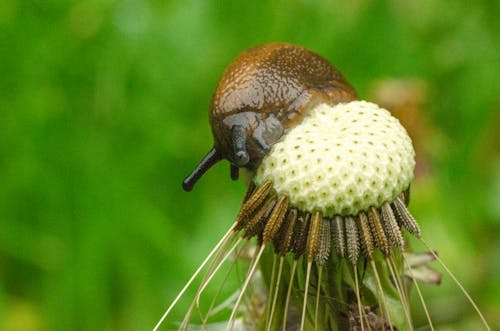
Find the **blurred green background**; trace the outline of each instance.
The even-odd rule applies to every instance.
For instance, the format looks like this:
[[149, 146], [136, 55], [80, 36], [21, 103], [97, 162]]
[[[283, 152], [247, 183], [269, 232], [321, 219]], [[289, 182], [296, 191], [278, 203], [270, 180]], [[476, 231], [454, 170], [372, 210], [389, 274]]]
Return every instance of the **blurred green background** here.
[[[269, 41], [286, 41], [303, 45], [323, 55], [335, 64], [356, 88], [362, 98], [380, 98], [380, 85], [389, 80], [404, 88], [406, 82], [418, 82], [416, 92], [410, 87], [410, 93], [418, 97], [412, 110], [421, 125], [414, 125], [413, 132], [420, 164], [413, 188], [411, 209], [421, 225], [424, 237], [469, 289], [494, 328], [500, 328], [500, 129], [500, 26], [498, 1], [281, 1], [170, 1], [108, 0], [59, 1], [2, 0], [0, 12], [0, 330], [150, 330], [197, 266], [233, 221], [245, 188], [241, 182], [231, 182], [227, 164], [220, 164], [210, 171], [190, 194], [182, 191], [180, 183], [213, 144], [206, 114], [211, 95], [222, 70], [243, 49]], [[449, 277], [444, 277], [442, 286], [424, 286], [424, 292], [436, 323], [452, 329], [476, 327], [478, 319]], [[187, 296], [176, 315], [190, 302]], [[397, 88], [391, 97], [398, 99]], [[425, 250], [415, 242], [415, 249]]]

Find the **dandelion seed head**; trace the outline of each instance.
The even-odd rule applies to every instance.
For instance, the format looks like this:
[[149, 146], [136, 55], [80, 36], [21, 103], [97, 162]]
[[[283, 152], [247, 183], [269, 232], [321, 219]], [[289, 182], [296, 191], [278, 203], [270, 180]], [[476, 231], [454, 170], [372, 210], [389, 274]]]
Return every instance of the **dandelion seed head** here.
[[271, 151], [263, 160], [257, 171], [254, 181], [258, 185], [270, 180], [278, 195], [285, 195], [289, 197], [291, 205], [303, 211], [321, 211], [324, 216], [329, 217], [336, 215], [355, 215], [371, 206], [380, 206], [385, 202], [391, 202], [404, 190], [408, 187], [413, 178], [413, 172], [415, 164], [415, 155], [411, 140], [399, 121], [388, 112], [375, 104], [364, 101], [354, 101], [333, 106], [321, 104], [311, 110], [301, 123], [289, 130], [281, 140], [274, 145]]

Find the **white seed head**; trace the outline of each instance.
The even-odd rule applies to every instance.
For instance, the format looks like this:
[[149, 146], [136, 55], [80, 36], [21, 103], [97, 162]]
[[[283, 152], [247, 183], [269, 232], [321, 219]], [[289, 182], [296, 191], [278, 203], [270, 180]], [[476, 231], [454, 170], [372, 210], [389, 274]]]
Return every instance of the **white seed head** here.
[[258, 186], [268, 180], [272, 181], [274, 188], [279, 195], [288, 195], [290, 204], [304, 211], [321, 211], [326, 218], [335, 215], [354, 215], [372, 206], [379, 207], [385, 202], [391, 202], [404, 190], [408, 187], [413, 177], [415, 155], [411, 140], [404, 128], [387, 110], [381, 108], [375, 104], [363, 101], [355, 101], [333, 106], [321, 104], [309, 111], [300, 124], [291, 129], [277, 142], [258, 168], [254, 181]]

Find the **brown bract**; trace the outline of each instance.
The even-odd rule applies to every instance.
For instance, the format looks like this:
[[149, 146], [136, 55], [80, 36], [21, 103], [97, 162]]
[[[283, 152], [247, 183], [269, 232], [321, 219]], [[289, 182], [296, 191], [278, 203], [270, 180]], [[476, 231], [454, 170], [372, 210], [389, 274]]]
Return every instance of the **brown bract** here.
[[[392, 202], [372, 207], [355, 215], [337, 215], [332, 218], [325, 217], [318, 211], [311, 212], [301, 211], [289, 205], [289, 199], [285, 196], [278, 196], [272, 187], [272, 183], [269, 181], [258, 187], [251, 185], [244, 200], [236, 220], [235, 231], [244, 231], [244, 237], [248, 238], [256, 236], [259, 243], [266, 245], [273, 242], [276, 254], [283, 256], [289, 251], [294, 254], [296, 260], [304, 254], [309, 262], [325, 263], [329, 256], [332, 248], [337, 255], [347, 258], [351, 263], [356, 264], [360, 254], [372, 260], [375, 249], [379, 250], [386, 256], [390, 256], [393, 249], [401, 250], [405, 247], [402, 232], [403, 228], [420, 238], [420, 229], [401, 198], [403, 193]], [[329, 232], [328, 237], [324, 232], [326, 228]], [[333, 246], [329, 243], [333, 239]]]

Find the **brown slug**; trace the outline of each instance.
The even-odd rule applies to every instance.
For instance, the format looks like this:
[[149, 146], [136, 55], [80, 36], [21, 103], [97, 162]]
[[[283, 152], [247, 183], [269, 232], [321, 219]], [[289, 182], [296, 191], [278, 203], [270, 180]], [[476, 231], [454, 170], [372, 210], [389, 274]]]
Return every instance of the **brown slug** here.
[[307, 111], [320, 103], [335, 104], [357, 100], [355, 91], [338, 70], [322, 57], [302, 47], [286, 43], [269, 43], [249, 49], [238, 56], [223, 73], [213, 95], [210, 107], [209, 118], [214, 138], [214, 146], [195, 169], [183, 182], [183, 190], [190, 191], [198, 180], [209, 168], [222, 159], [227, 159], [231, 164], [231, 178], [237, 179], [239, 167], [254, 170], [263, 158], [287, 130], [297, 124]]

